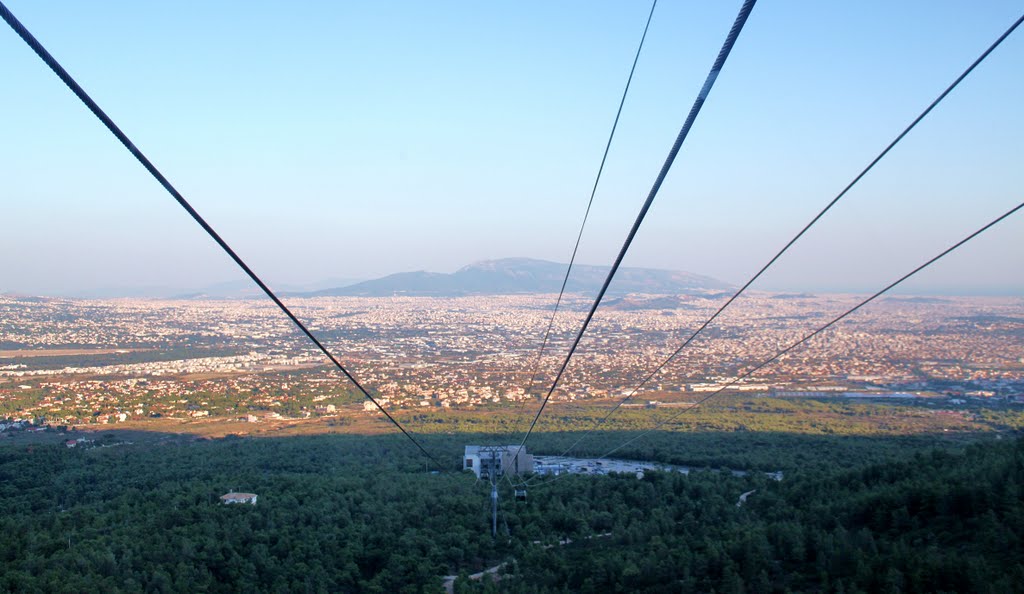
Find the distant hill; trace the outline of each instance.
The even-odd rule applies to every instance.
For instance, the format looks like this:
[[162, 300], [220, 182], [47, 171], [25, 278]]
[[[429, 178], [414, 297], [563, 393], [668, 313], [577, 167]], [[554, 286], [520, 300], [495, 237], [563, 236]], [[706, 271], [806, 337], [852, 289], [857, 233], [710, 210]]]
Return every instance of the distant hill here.
[[[493, 294], [557, 293], [565, 273], [566, 264], [526, 258], [508, 258], [477, 262], [450, 274], [420, 271], [394, 274], [344, 287], [304, 293], [303, 296], [387, 296], [396, 295], [423, 296], [453, 296]], [[677, 294], [692, 291], [718, 290], [728, 288], [728, 284], [713, 278], [680, 271], [622, 267], [618, 272], [609, 292], [618, 296], [631, 293], [654, 294]], [[582, 292], [598, 290], [609, 269], [603, 266], [575, 265], [566, 290], [570, 292]]]

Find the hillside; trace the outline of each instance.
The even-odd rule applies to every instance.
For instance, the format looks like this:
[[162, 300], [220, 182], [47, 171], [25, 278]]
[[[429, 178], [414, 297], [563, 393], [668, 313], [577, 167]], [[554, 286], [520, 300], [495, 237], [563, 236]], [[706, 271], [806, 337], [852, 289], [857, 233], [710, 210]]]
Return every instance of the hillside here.
[[[179, 435], [118, 437], [108, 432], [73, 450], [63, 444], [0, 445], [0, 592], [231, 592], [298, 591], [439, 592], [443, 575], [464, 575], [506, 563], [501, 580], [495, 584], [456, 580], [455, 591], [563, 592], [814, 592], [1021, 591], [1024, 523], [1024, 442], [1009, 439], [966, 447], [931, 439], [912, 447], [903, 440], [819, 437], [760, 433], [718, 435], [717, 444], [741, 443], [751, 456], [771, 447], [775, 464], [789, 469], [781, 483], [756, 472], [741, 476], [726, 472], [568, 477], [531, 488], [528, 502], [515, 502], [503, 484], [499, 539], [489, 536], [488, 486], [460, 472], [427, 473], [418, 454], [397, 436], [326, 436], [301, 438], [196, 440]], [[703, 439], [654, 435], [655, 449], [715, 453], [716, 445]], [[426, 446], [456, 467], [466, 436], [423, 436]], [[259, 494], [257, 505], [224, 506], [217, 499], [231, 489]], [[828, 452], [843, 452], [844, 464], [820, 466], [814, 462]], [[721, 461], [738, 464], [747, 454], [738, 451]], [[867, 464], [857, 452], [866, 446], [875, 462]]]

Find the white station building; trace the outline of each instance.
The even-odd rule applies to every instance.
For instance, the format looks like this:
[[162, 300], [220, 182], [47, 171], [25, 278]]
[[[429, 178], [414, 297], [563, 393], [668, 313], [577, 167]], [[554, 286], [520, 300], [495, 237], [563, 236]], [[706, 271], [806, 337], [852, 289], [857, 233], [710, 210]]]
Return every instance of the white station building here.
[[533, 471], [533, 457], [527, 453], [526, 448], [517, 445], [499, 446], [466, 445], [465, 449], [463, 470], [472, 470], [478, 478], [490, 478], [493, 466], [500, 476], [506, 473], [518, 474], [529, 473]]

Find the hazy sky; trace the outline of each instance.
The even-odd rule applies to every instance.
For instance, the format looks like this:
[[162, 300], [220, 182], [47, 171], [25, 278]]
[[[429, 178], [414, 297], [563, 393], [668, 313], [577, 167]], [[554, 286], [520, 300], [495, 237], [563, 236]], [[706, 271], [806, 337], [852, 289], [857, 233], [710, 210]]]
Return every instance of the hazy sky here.
[[[518, 255], [566, 262], [650, 4], [646, 2], [146, 2], [4, 2], [254, 269], [275, 283], [303, 283], [325, 278], [367, 278], [406, 270], [450, 271], [475, 260]], [[627, 265], [680, 269], [741, 283], [819, 210], [1024, 10], [1020, 2], [763, 2], [756, 7], [627, 259]], [[191, 287], [241, 278], [232, 264], [12, 31], [0, 29], [0, 109], [5, 115], [0, 142], [0, 291], [51, 292], [114, 286], [167, 285]], [[1018, 30], [757, 286], [766, 289], [869, 289], [880, 287], [1024, 199], [1024, 30]], [[649, 189], [741, 2], [662, 2], [656, 11], [579, 257], [582, 263], [609, 264]], [[921, 278], [914, 290], [1024, 291], [1024, 215], [1016, 216]]]

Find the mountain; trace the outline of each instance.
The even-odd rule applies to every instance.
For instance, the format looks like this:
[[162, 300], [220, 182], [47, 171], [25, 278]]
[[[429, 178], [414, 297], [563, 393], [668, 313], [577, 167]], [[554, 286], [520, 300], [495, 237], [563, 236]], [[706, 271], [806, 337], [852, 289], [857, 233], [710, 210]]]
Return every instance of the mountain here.
[[[304, 293], [303, 296], [386, 296], [399, 295], [440, 297], [490, 294], [557, 293], [564, 277], [566, 264], [526, 258], [508, 258], [476, 262], [450, 274], [420, 271], [394, 274], [344, 287]], [[727, 283], [708, 277], [686, 272], [624, 267], [619, 270], [608, 293], [618, 295], [634, 293], [651, 294], [678, 294], [692, 291], [724, 289], [730, 287]], [[566, 292], [592, 292], [598, 289], [610, 269], [604, 266], [574, 265], [572, 275], [566, 288]]]

